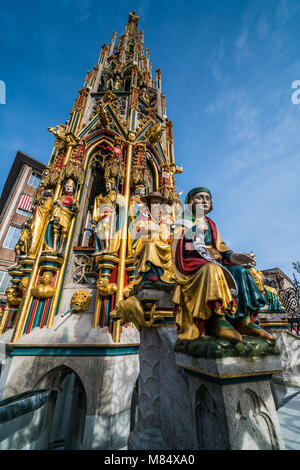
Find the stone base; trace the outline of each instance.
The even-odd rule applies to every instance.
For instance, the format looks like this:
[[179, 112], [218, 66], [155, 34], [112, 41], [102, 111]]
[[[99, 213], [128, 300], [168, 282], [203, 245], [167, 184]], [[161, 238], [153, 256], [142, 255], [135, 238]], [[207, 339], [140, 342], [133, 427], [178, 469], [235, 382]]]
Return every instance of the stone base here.
[[152, 299], [156, 300], [156, 307], [159, 311], [159, 309], [165, 309], [163, 308], [171, 309], [169, 310], [173, 312], [174, 304], [172, 300], [172, 293], [163, 291], [164, 290], [152, 289], [141, 289], [136, 296], [138, 298], [141, 300], [146, 299]]
[[[177, 336], [175, 327], [142, 328], [140, 348], [140, 374], [138, 383], [139, 397], [139, 420], [129, 439], [129, 449], [149, 450], [255, 450], [280, 449], [284, 448], [270, 384], [272, 373], [281, 371], [281, 364], [278, 356], [253, 357], [249, 358], [233, 357], [207, 359], [191, 357], [187, 355], [173, 352]], [[156, 437], [153, 446], [151, 436]]]
[[[48, 346], [19, 344], [13, 345], [12, 354], [18, 354], [8, 358], [3, 375], [3, 380], [0, 384], [0, 392], [4, 399], [29, 390], [44, 388], [54, 390], [60, 390], [62, 379], [60, 375], [66, 368], [71, 373], [75, 374], [77, 380], [81, 383], [86, 405], [82, 405], [85, 417], [82, 441], [79, 448], [86, 450], [94, 449], [101, 450], [119, 449], [126, 446], [130, 430], [130, 420], [132, 393], [137, 379], [138, 371], [138, 355], [136, 350], [134, 354], [117, 355], [110, 356], [102, 355], [101, 347], [90, 347], [86, 350], [78, 345], [56, 345]], [[35, 444], [35, 436], [31, 427], [30, 420], [27, 415], [17, 421], [17, 425], [11, 428], [11, 434], [7, 436], [7, 442], [14, 443], [13, 449], [22, 449], [29, 441], [34, 447], [29, 448], [47, 449], [48, 441], [39, 441]], [[39, 419], [39, 426], [41, 426], [41, 435], [47, 431], [44, 425]], [[0, 448], [6, 448], [6, 443], [2, 442], [0, 437]], [[73, 432], [71, 427], [67, 431], [68, 436]], [[107, 345], [108, 353], [112, 352]], [[28, 439], [22, 439], [26, 435]]]

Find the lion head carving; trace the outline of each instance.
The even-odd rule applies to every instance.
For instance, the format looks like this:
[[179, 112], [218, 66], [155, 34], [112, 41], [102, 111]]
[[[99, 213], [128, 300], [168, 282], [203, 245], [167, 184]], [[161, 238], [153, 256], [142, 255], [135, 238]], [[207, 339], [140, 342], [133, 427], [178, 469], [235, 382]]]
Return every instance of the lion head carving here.
[[71, 301], [71, 308], [74, 308], [76, 305], [75, 311], [87, 311], [91, 300], [91, 296], [90, 292], [81, 290], [77, 290], [73, 295]]

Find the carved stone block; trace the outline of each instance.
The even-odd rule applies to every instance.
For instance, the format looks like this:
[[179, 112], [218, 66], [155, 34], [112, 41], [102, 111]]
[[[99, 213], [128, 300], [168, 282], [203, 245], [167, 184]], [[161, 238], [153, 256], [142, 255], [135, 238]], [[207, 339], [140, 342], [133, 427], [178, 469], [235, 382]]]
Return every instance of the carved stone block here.
[[284, 447], [270, 384], [272, 374], [281, 370], [281, 363], [278, 356], [271, 356], [244, 358], [240, 357], [212, 358], [197, 358], [174, 352], [174, 347], [177, 337], [175, 327], [163, 327], [142, 329], [140, 347], [140, 374], [138, 382], [139, 402], [139, 415], [138, 422], [129, 438], [128, 449], [151, 450], [252, 450], [283, 449]]

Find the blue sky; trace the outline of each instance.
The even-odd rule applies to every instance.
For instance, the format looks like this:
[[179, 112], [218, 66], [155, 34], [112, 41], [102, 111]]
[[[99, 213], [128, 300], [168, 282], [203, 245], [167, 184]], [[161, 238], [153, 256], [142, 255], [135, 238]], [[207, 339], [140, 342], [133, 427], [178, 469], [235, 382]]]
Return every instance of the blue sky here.
[[255, 252], [259, 269], [278, 267], [292, 277], [292, 262], [300, 259], [299, 185], [300, 163], [300, 106], [292, 103], [292, 82], [300, 79], [300, 0], [141, 0], [117, 0], [110, 2], [99, 0], [16, 0], [12, 2], [2, 2], [0, 14], [0, 48], [1, 52], [0, 77], [6, 84], [6, 105], [0, 105], [0, 187], [1, 189], [18, 149], [47, 164], [55, 138], [46, 129], [66, 120], [85, 77], [86, 71], [96, 65], [101, 45], [110, 42], [113, 31], [123, 34], [129, 11], [136, 10], [140, 17], [140, 27], [145, 31], [145, 47], [150, 47], [153, 70], [161, 67], [168, 114], [174, 125], [175, 155], [177, 164], [184, 167], [184, 173], [177, 176], [177, 188], [185, 193], [194, 186], [204, 185], [210, 188], [213, 194], [214, 210], [211, 215], [224, 239], [234, 251]]

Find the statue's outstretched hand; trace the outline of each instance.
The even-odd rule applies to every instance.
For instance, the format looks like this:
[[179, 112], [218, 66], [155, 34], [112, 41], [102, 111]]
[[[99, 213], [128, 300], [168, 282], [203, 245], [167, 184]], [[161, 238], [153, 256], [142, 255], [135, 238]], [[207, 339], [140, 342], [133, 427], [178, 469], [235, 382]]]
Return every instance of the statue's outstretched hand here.
[[256, 263], [255, 257], [252, 256], [247, 254], [241, 253], [232, 253], [229, 258], [230, 262], [234, 264], [243, 266], [248, 267], [254, 266]]
[[58, 199], [55, 201], [54, 201], [53, 205], [56, 206], [60, 207], [58, 208], [63, 208], [63, 203]]

